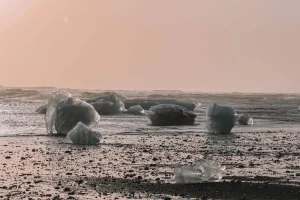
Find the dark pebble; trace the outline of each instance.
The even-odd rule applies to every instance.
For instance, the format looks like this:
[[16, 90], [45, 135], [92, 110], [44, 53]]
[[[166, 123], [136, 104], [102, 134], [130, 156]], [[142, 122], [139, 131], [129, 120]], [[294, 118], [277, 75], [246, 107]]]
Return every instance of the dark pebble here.
[[71, 189], [67, 187], [63, 189], [65, 190], [63, 191], [67, 192], [72, 190]]
[[153, 161], [157, 161], [159, 159], [155, 157], [154, 156]]

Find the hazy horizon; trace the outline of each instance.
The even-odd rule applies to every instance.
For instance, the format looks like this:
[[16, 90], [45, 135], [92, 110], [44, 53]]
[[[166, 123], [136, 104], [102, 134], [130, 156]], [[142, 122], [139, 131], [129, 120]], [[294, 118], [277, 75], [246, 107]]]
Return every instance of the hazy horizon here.
[[121, 89], [101, 88], [87, 88], [81, 87], [83, 88], [66, 87], [48, 86], [23, 86], [14, 85], [16, 86], [8, 85], [0, 85], [0, 89], [1, 87], [6, 88], [14, 88], [18, 89], [18, 88], [22, 89], [37, 88], [47, 88], [66, 89], [74, 90], [91, 91], [136, 91], [173, 91], [188, 92], [207, 93], [232, 93], [251, 94], [299, 94], [300, 96], [300, 92], [267, 92], [269, 91], [263, 92], [255, 92], [231, 91], [211, 91], [197, 90], [181, 89], [183, 90], [177, 89]]
[[300, 83], [298, 76], [300, 72], [300, 37], [300, 1], [292, 0], [285, 2], [278, 0], [256, 0], [242, 1], [236, 0], [220, 1], [200, 1], [196, 0], [182, 1], [167, 0], [161, 1], [150, 1], [126, 0], [117, 2], [93, 0], [88, 1], [56, 0], [1, 0], [0, 5], [0, 64], [1, 68], [0, 85], [11, 87], [49, 87], [83, 89], [116, 90], [175, 90], [204, 92], [277, 93], [300, 93], [297, 87]]

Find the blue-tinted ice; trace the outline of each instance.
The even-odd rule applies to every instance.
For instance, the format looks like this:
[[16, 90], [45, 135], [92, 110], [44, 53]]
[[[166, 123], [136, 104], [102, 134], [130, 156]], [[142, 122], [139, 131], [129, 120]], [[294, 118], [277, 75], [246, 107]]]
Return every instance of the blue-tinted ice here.
[[100, 138], [101, 140], [102, 136], [99, 132], [95, 131], [92, 131], [91, 129], [81, 122], [78, 122], [76, 126], [67, 134], [67, 138], [69, 138], [72, 142], [73, 144], [88, 145], [96, 145], [100, 143]]
[[202, 159], [195, 161], [195, 163], [191, 165], [179, 167], [176, 167], [174, 170], [175, 175], [175, 179], [177, 183], [198, 183], [212, 181], [218, 180], [222, 179], [222, 173], [225, 169], [225, 167], [223, 167], [219, 164], [213, 161], [212, 161], [210, 157], [206, 157]]
[[71, 98], [71, 94], [63, 90], [59, 90], [52, 94], [48, 102], [47, 111], [45, 117], [46, 126], [48, 134], [49, 133], [54, 133], [55, 129], [56, 113], [57, 109], [57, 105], [61, 102], [68, 99], [69, 98]]
[[72, 98], [71, 95], [67, 92], [61, 90], [54, 93], [49, 100], [48, 106], [45, 118], [47, 130], [48, 133], [53, 133], [55, 132], [61, 134], [67, 134], [71, 129], [75, 127], [78, 122], [81, 122], [90, 127], [92, 127], [97, 124], [100, 120], [100, 116], [96, 111], [93, 106], [84, 101], [83, 101], [78, 98]]

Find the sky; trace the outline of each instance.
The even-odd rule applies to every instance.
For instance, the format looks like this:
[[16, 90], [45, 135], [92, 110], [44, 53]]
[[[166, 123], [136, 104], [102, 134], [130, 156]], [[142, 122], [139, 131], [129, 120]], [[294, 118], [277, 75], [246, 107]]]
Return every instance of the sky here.
[[273, 92], [300, 93], [300, 0], [294, 0], [172, 0], [25, 0], [0, 0], [0, 85], [21, 87], [46, 86], [83, 89], [136, 90], [177, 90], [211, 92]]

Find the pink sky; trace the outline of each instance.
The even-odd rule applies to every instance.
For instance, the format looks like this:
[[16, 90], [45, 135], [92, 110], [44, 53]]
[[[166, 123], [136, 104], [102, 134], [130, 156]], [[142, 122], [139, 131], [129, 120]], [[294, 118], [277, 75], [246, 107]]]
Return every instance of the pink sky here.
[[215, 92], [300, 92], [300, 32], [300, 0], [294, 0], [172, 0], [122, 0], [116, 1], [104, 0], [0, 0], [0, 85], [9, 86], [47, 86], [94, 89], [133, 89], [137, 90], [168, 89]]

